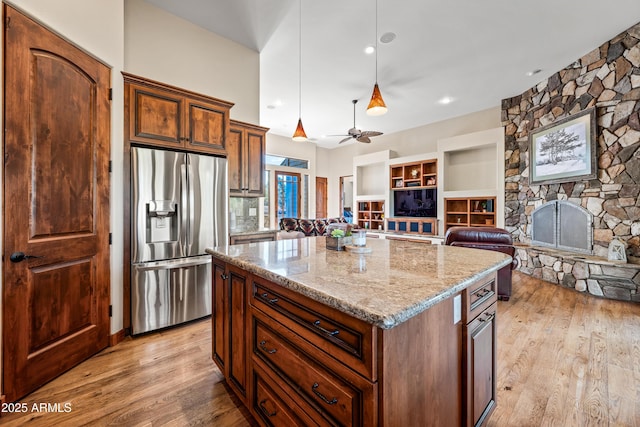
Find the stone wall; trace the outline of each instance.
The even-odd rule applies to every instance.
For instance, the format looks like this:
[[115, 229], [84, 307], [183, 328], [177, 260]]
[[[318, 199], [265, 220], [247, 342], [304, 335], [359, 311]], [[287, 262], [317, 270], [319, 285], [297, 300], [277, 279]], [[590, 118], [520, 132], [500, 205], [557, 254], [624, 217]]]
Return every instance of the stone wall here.
[[[549, 200], [567, 200], [583, 207], [594, 214], [594, 255], [606, 258], [608, 245], [615, 236], [628, 243], [627, 255], [636, 257], [640, 255], [640, 23], [639, 23], [522, 94], [502, 101], [502, 122], [505, 129], [505, 226], [512, 234], [515, 242], [530, 243], [531, 211]], [[544, 185], [529, 185], [528, 137], [531, 131], [595, 106], [597, 119], [597, 154], [598, 178], [593, 180]]]

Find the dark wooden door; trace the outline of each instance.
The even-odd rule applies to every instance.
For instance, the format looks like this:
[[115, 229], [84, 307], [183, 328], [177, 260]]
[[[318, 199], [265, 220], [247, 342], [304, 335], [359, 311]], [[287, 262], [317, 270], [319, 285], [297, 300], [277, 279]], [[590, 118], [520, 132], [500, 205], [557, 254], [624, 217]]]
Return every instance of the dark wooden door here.
[[[15, 10], [5, 5], [4, 88], [5, 123], [4, 206], [3, 374], [4, 390], [8, 401], [16, 400], [107, 346], [109, 341], [109, 197], [110, 107], [109, 96], [110, 70], [98, 61]], [[19, 253], [38, 257], [22, 259]]]
[[328, 185], [326, 177], [316, 177], [316, 218], [327, 218], [327, 199]]

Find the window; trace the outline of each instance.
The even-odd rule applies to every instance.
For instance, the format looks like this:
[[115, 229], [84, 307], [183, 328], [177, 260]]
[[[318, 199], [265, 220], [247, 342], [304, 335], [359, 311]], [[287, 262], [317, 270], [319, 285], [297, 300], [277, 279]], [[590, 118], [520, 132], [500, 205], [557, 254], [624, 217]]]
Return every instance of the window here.
[[276, 218], [278, 222], [282, 218], [287, 217], [300, 218], [301, 198], [301, 175], [298, 173], [275, 171], [275, 193], [277, 200]]
[[295, 168], [308, 169], [308, 161], [304, 160], [291, 158], [272, 155], [265, 155], [265, 162], [267, 165], [282, 166], [291, 167]]

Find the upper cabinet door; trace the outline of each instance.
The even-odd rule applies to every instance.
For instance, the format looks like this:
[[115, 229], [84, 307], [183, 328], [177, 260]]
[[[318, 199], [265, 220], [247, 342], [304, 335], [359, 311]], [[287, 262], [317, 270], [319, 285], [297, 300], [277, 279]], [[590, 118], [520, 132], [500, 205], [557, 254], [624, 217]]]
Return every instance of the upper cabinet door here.
[[246, 182], [246, 189], [247, 195], [254, 197], [259, 197], [264, 195], [264, 170], [265, 148], [265, 131], [260, 131], [249, 129], [246, 133], [247, 147], [246, 151], [247, 155]]
[[185, 99], [187, 116], [188, 134], [186, 140], [187, 148], [194, 151], [202, 151], [219, 154], [226, 154], [226, 149], [225, 138], [229, 124], [229, 111], [228, 107], [212, 103], [206, 103], [189, 99]]
[[243, 145], [244, 131], [242, 127], [235, 125], [232, 121], [228, 134], [226, 143], [228, 168], [228, 179], [229, 193], [232, 195], [243, 195], [243, 170], [242, 166], [243, 160]]
[[231, 120], [228, 136], [227, 147], [229, 190], [230, 195], [244, 197], [259, 197], [264, 196], [264, 178], [265, 148], [267, 128], [234, 120]]
[[125, 118], [128, 122], [125, 127], [129, 134], [128, 139], [132, 142], [155, 146], [182, 149], [189, 151], [226, 156], [226, 141], [229, 125], [229, 113], [232, 103], [192, 92], [139, 77], [123, 73], [125, 81]]
[[131, 141], [176, 148], [184, 145], [182, 125], [183, 107], [182, 97], [163, 91], [147, 87], [142, 87], [130, 84], [129, 88], [130, 106], [130, 114], [129, 133]]

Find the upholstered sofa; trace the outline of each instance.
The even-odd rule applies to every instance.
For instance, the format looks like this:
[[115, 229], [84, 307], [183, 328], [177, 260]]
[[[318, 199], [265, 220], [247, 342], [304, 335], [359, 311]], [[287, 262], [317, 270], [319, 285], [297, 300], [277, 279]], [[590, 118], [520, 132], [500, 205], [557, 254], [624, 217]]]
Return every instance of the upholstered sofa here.
[[449, 228], [445, 234], [444, 245], [458, 246], [489, 250], [501, 252], [511, 256], [513, 260], [511, 264], [502, 268], [498, 272], [497, 284], [498, 290], [498, 298], [505, 301], [510, 299], [512, 287], [512, 270], [517, 267], [517, 261], [515, 257], [515, 249], [511, 234], [504, 229], [492, 227], [460, 227]]
[[310, 219], [296, 218], [281, 218], [279, 222], [279, 229], [288, 232], [302, 232], [306, 236], [321, 236], [327, 234], [328, 225], [332, 224], [340, 228], [345, 228], [349, 225], [353, 228], [357, 228], [356, 225], [347, 223], [347, 220], [343, 217], [337, 217], [333, 218]]

